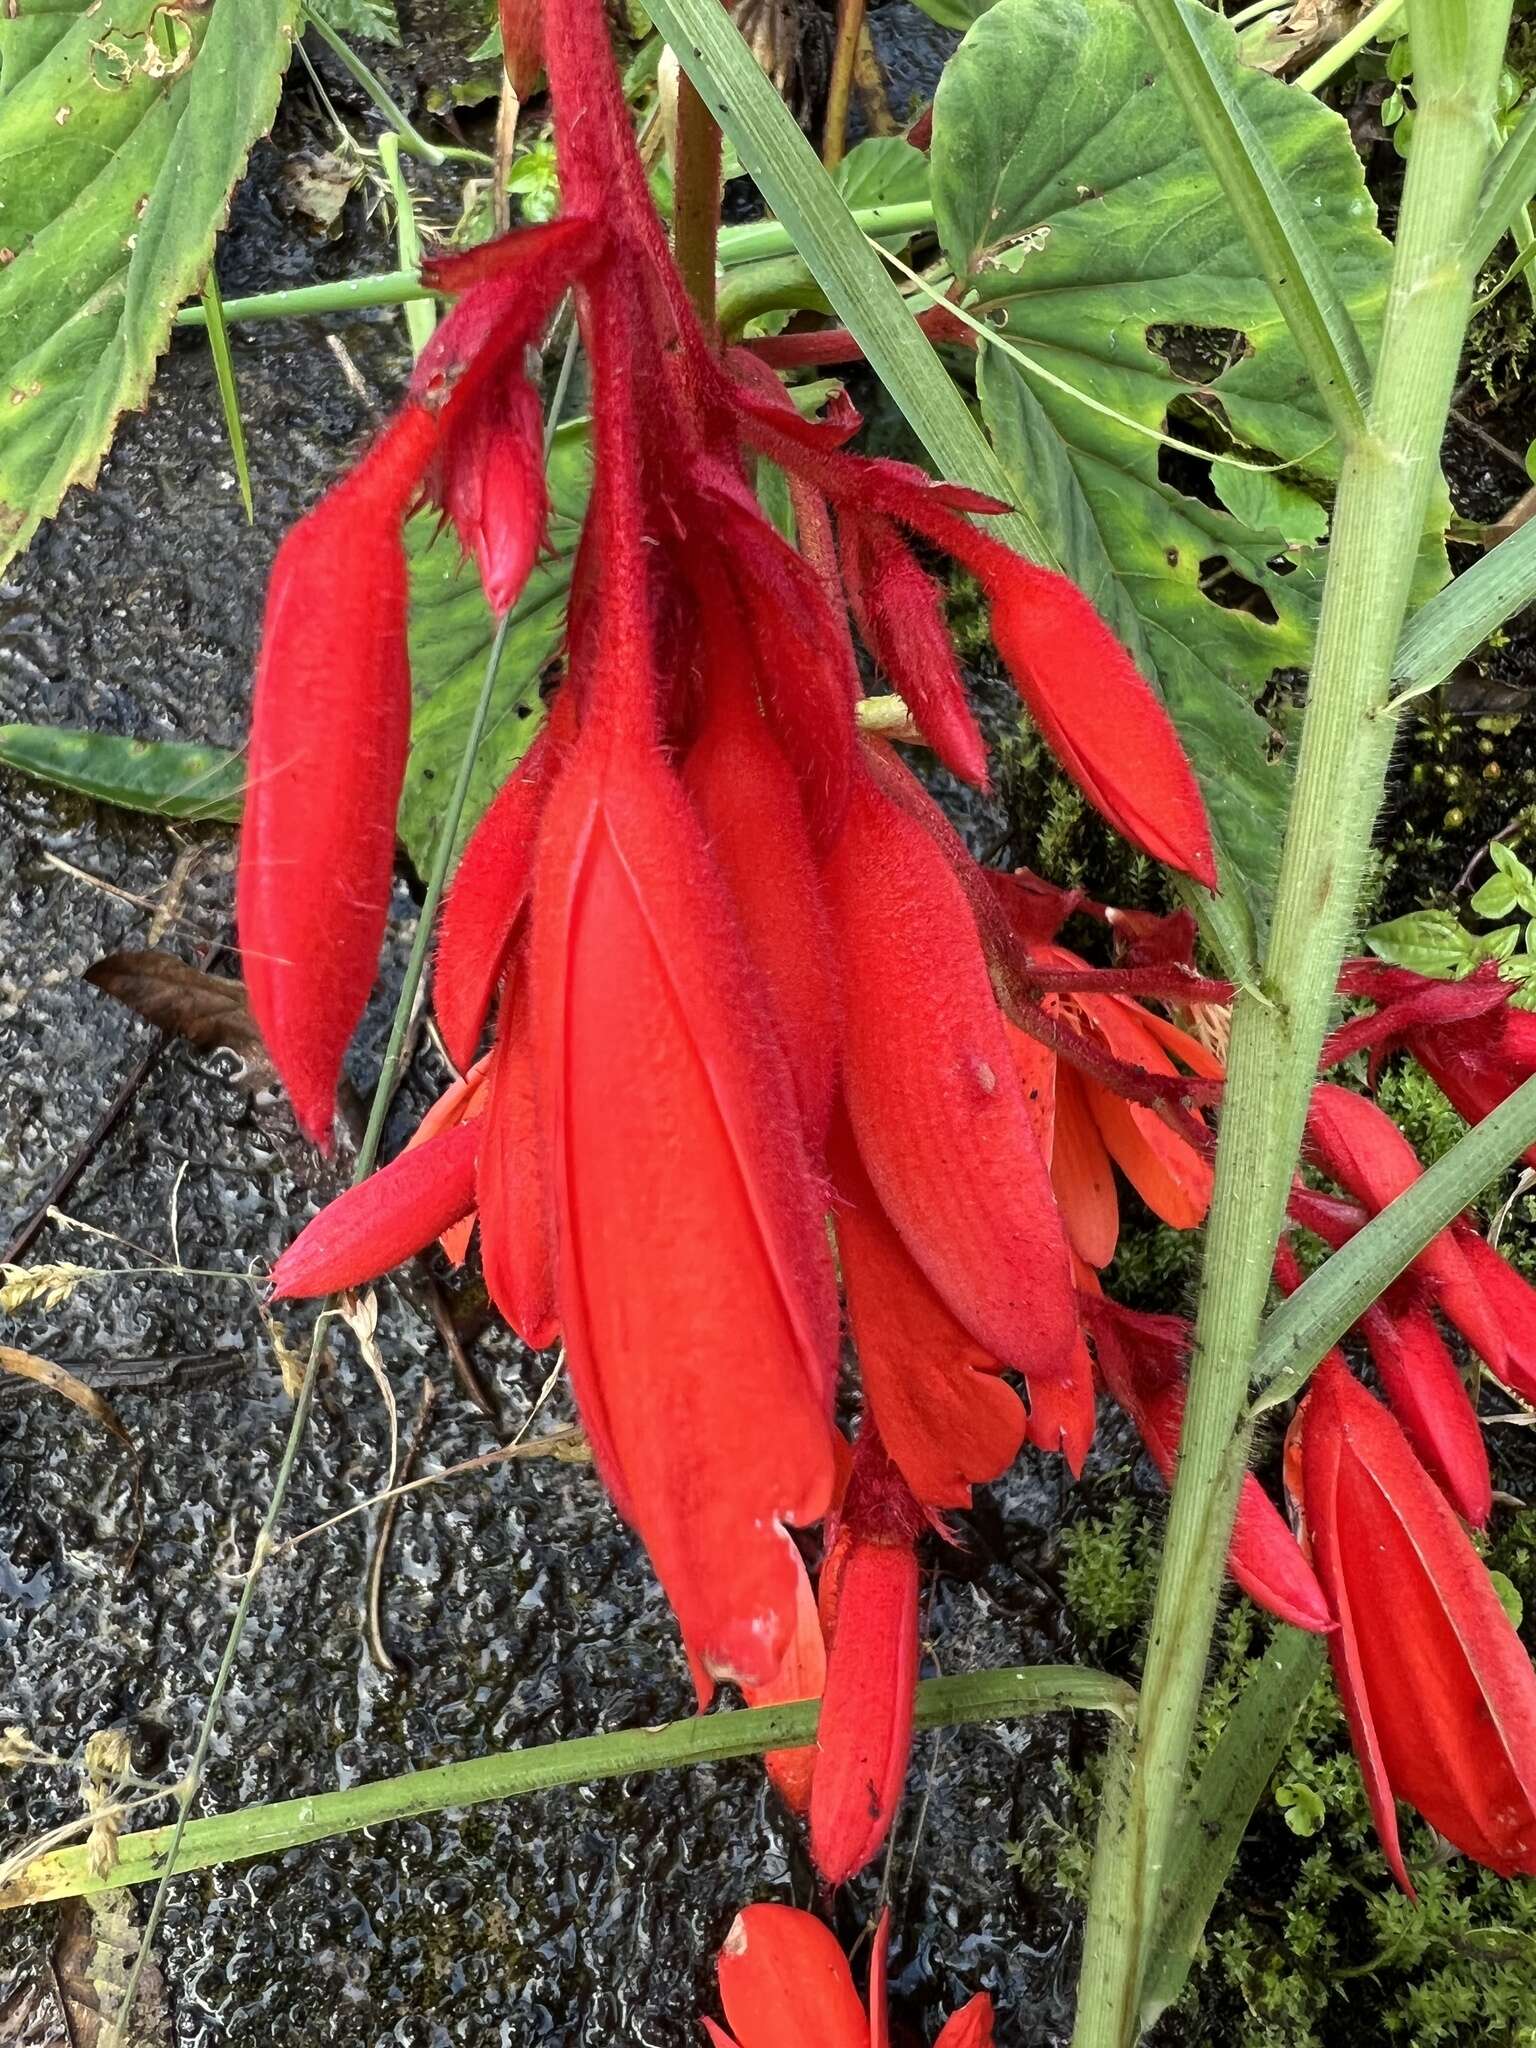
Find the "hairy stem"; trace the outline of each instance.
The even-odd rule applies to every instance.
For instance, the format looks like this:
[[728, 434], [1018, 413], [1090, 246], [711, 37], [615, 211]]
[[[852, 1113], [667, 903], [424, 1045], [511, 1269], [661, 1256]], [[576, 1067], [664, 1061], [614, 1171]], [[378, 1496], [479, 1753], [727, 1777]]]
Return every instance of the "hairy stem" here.
[[1139, 2033], [1141, 1976], [1186, 1781], [1189, 1753], [1248, 1443], [1247, 1389], [1290, 1179], [1391, 747], [1390, 682], [1471, 299], [1467, 238], [1488, 156], [1495, 90], [1510, 10], [1507, 0], [1416, 0], [1411, 9], [1419, 106], [1374, 389], [1362, 430], [1350, 438], [1341, 472], [1325, 597], [1261, 995], [1237, 998], [1186, 1414], [1131, 1757], [1102, 1817], [1075, 2048], [1124, 2048]]

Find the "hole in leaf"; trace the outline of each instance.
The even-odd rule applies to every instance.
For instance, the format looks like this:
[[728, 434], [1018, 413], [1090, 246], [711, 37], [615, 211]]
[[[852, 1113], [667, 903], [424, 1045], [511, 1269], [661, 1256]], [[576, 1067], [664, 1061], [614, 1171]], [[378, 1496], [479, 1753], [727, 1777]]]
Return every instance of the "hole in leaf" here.
[[1162, 359], [1175, 376], [1188, 383], [1203, 384], [1213, 382], [1236, 362], [1253, 353], [1252, 345], [1241, 331], [1227, 328], [1180, 325], [1154, 325], [1148, 327], [1146, 337], [1148, 348]]
[[1199, 588], [1204, 595], [1223, 608], [1247, 612], [1268, 624], [1278, 624], [1278, 614], [1268, 594], [1220, 554], [1203, 558], [1199, 566]]

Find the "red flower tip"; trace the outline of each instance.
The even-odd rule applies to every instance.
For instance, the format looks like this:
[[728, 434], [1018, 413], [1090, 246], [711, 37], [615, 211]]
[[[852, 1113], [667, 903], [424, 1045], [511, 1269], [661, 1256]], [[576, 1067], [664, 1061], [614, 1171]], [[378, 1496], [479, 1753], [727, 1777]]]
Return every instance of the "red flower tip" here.
[[1473, 1282], [1502, 1331], [1506, 1343], [1502, 1362], [1495, 1366], [1487, 1360], [1496, 1377], [1520, 1399], [1536, 1406], [1536, 1290], [1478, 1232], [1463, 1224], [1453, 1224], [1452, 1231]]
[[861, 778], [823, 878], [845, 975], [845, 1098], [858, 1150], [882, 1208], [941, 1300], [986, 1353], [1032, 1375], [1063, 1374], [1071, 1358], [1075, 1326], [1065, 1240], [995, 997], [969, 901], [947, 858], [917, 817], [894, 805], [866, 778]]
[[[526, 969], [520, 963], [513, 968], [503, 1000], [488, 1070], [488, 1088], [477, 1177], [483, 1264], [487, 1290], [500, 1313], [530, 1350], [543, 1350], [554, 1342], [559, 1330], [554, 1301], [553, 1252], [548, 1199], [548, 1163], [536, 1109]], [[604, 1445], [594, 1440], [595, 1455], [602, 1459]]]
[[447, 446], [438, 494], [464, 549], [475, 557], [489, 606], [498, 615], [510, 609], [523, 589], [545, 537], [549, 510], [543, 450], [542, 418], [537, 393], [521, 378], [510, 378], [455, 428]]
[[277, 1298], [308, 1298], [356, 1287], [388, 1271], [420, 1251], [474, 1208], [479, 1123], [472, 1120], [406, 1150], [388, 1165], [334, 1200], [314, 1218], [281, 1256], [272, 1274], [273, 1292]]
[[437, 422], [421, 405], [406, 404], [356, 465], [285, 537], [271, 572], [256, 675], [236, 901], [243, 970], [254, 1016], [306, 1134], [328, 1150], [340, 1065], [374, 981], [392, 887], [396, 813], [409, 743], [410, 685], [406, 640], [407, 579], [400, 525], [437, 445]]
[[[1380, 1211], [1415, 1183], [1422, 1171], [1412, 1147], [1393, 1122], [1373, 1101], [1330, 1083], [1316, 1085], [1308, 1113], [1307, 1134], [1312, 1151], [1325, 1172], [1374, 1211]], [[1448, 1230], [1437, 1235], [1415, 1259], [1411, 1270], [1433, 1284], [1439, 1306], [1496, 1375], [1503, 1365], [1507, 1345], [1499, 1317], [1472, 1278], [1454, 1234]]]
[[835, 1886], [847, 1881], [873, 1858], [886, 1837], [903, 1789], [910, 1754], [918, 1659], [918, 1568], [915, 1544], [923, 1523], [922, 1509], [887, 1455], [872, 1424], [867, 1420], [858, 1441], [834, 1548], [823, 1571], [822, 1614], [829, 1647], [810, 1811], [812, 1857], [824, 1880]]
[[729, 2027], [739, 2048], [842, 2048], [870, 2048], [869, 2026], [842, 1949], [830, 1930], [810, 1914], [789, 1906], [762, 1904], [747, 1907], [737, 1916], [720, 1951], [717, 1966], [719, 1988]]
[[897, 528], [884, 518], [846, 507], [841, 515], [842, 561], [850, 600], [864, 641], [905, 700], [929, 746], [958, 777], [984, 790], [989, 786], [985, 745], [972, 715], [937, 587], [919, 566]]
[[[560, 728], [567, 724], [563, 708], [535, 738], [520, 763], [502, 785], [468, 841], [444, 901], [433, 982], [434, 1005], [449, 1058], [462, 1069], [472, 1063], [498, 982], [502, 977], [527, 897], [533, 866], [538, 821], [561, 757]], [[567, 692], [555, 702], [565, 708]]]
[[[1129, 1311], [1092, 1292], [1078, 1296], [1107, 1390], [1131, 1418], [1164, 1481], [1172, 1480], [1185, 1401], [1184, 1373], [1191, 1333], [1183, 1319]], [[1277, 1508], [1250, 1473], [1243, 1482], [1228, 1561], [1233, 1578], [1257, 1603], [1290, 1625], [1314, 1633], [1326, 1633], [1333, 1620], [1321, 1587]]]
[[1403, 1797], [1459, 1849], [1504, 1876], [1536, 1874], [1536, 1673], [1461, 1525], [1411, 1450], [1397, 1422], [1334, 1358], [1319, 1367], [1301, 1413], [1301, 1489], [1312, 1558], [1338, 1624], [1329, 1641], [1334, 1670], [1387, 1861], [1402, 1888], [1412, 1894], [1399, 1842], [1394, 1799]]
[[645, 1541], [690, 1646], [710, 1675], [761, 1685], [780, 1668], [795, 1624], [796, 1562], [784, 1525], [816, 1521], [829, 1503], [833, 1473], [830, 1404], [839, 1333], [836, 1299], [823, 1221], [824, 1197], [807, 1166], [788, 1068], [766, 1017], [767, 1003], [694, 813], [656, 753], [615, 744], [600, 730], [580, 742], [545, 814], [535, 886], [531, 979], [539, 1107], [550, 1134], [559, 1313], [576, 1397], [606, 1476]]
[[976, 1994], [946, 2022], [934, 2044], [934, 2048], [994, 2048], [994, 2012], [990, 1996], [984, 1992]]
[[1203, 798], [1171, 718], [1086, 596], [1065, 579], [999, 549], [983, 573], [996, 645], [1046, 743], [1103, 816], [1133, 844], [1212, 889], [1218, 886], [1214, 854]]
[[1026, 1416], [1017, 1394], [997, 1376], [997, 1364], [955, 1319], [915, 1262], [878, 1203], [844, 1119], [838, 1118], [832, 1153], [837, 1190], [836, 1229], [849, 1315], [866, 1396], [889, 1455], [918, 1499], [935, 1509], [968, 1507], [973, 1486], [997, 1477], [1013, 1463], [1024, 1436]]
[[1428, 1309], [1420, 1303], [1395, 1299], [1399, 1290], [1393, 1290], [1362, 1319], [1362, 1327], [1384, 1394], [1416, 1452], [1461, 1518], [1478, 1527], [1485, 1524], [1493, 1506], [1491, 1477], [1484, 1435], [1462, 1377]]
[[[767, 1684], [742, 1686], [743, 1697], [750, 1708], [820, 1698], [824, 1692], [827, 1665], [825, 1643], [816, 1598], [804, 1563], [796, 1549], [794, 1555], [797, 1568], [795, 1622], [789, 1646], [781, 1666]], [[800, 1816], [808, 1815], [817, 1753], [813, 1746], [765, 1752], [763, 1762], [768, 1776], [786, 1805]], [[707, 1705], [706, 1687], [713, 1691], [706, 1673], [701, 1691], [701, 1712]]]

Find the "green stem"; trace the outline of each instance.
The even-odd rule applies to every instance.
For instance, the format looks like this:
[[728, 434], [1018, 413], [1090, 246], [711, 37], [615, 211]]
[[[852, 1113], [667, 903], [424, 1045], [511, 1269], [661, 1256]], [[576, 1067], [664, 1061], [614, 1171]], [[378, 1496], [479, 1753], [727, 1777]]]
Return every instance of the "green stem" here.
[[[226, 320], [253, 320], [311, 316], [403, 304], [434, 297], [413, 270], [405, 270], [226, 300], [223, 309]], [[719, 265], [728, 268], [770, 257], [793, 256], [796, 243], [779, 222], [767, 221], [720, 229], [718, 241]], [[918, 201], [853, 210], [850, 218], [863, 235], [911, 234], [933, 225], [934, 211], [930, 201]], [[183, 327], [202, 327], [207, 323], [201, 306], [194, 304], [179, 309], [174, 324]]]
[[400, 139], [401, 146], [431, 166], [438, 167], [450, 162], [460, 162], [483, 166], [491, 164], [492, 159], [481, 151], [435, 145], [420, 134], [377, 76], [328, 23], [314, 6], [310, 5], [306, 12], [306, 23], [327, 45], [368, 96]]
[[1358, 54], [1402, 8], [1405, 0], [1378, 0], [1376, 4], [1350, 29], [1340, 37], [1294, 80], [1295, 86], [1307, 91], [1315, 91], [1330, 79]]
[[[403, 272], [415, 276], [419, 271], [422, 254], [422, 244], [411, 195], [400, 161], [400, 138], [391, 132], [380, 136], [378, 150], [381, 166], [394, 203], [396, 219], [396, 247]], [[404, 302], [405, 321], [413, 355], [419, 358], [435, 329], [436, 311], [431, 295], [424, 294]]]
[[1524, 108], [1521, 119], [1504, 143], [1486, 176], [1477, 214], [1469, 234], [1469, 258], [1475, 270], [1480, 271], [1536, 190], [1536, 98]]
[[1415, 1184], [1377, 1216], [1268, 1317], [1253, 1361], [1252, 1378], [1260, 1391], [1249, 1413], [1252, 1419], [1293, 1399], [1323, 1356], [1420, 1251], [1517, 1158], [1536, 1143], [1536, 1080], [1533, 1076], [1432, 1165]]
[[1363, 431], [1346, 437], [1320, 628], [1260, 1000], [1241, 993], [1236, 1003], [1190, 1382], [1131, 1762], [1122, 1796], [1107, 1801], [1097, 1851], [1102, 1864], [1088, 1927], [1075, 2048], [1122, 2048], [1134, 2039], [1148, 1935], [1158, 1916], [1248, 1444], [1247, 1383], [1318, 1056], [1383, 785], [1395, 722], [1387, 707], [1390, 682], [1471, 299], [1467, 236], [1486, 162], [1510, 0], [1411, 0], [1419, 113], [1407, 176], [1375, 385]]
[[[84, 1845], [40, 1856], [0, 1890], [0, 1910], [145, 1884], [160, 1876], [172, 1852], [182, 1873], [239, 1860], [275, 1857], [299, 1845], [421, 1815], [523, 1797], [555, 1787], [619, 1778], [807, 1745], [814, 1739], [821, 1703], [806, 1701], [783, 1706], [689, 1717], [660, 1727], [623, 1730], [487, 1755], [371, 1783], [209, 1817], [188, 1824], [179, 1841], [170, 1826], [127, 1834], [119, 1839], [117, 1860], [105, 1876], [92, 1873]], [[923, 1681], [917, 1689], [915, 1724], [920, 1730], [1057, 1711], [1103, 1711], [1127, 1720], [1136, 1695], [1120, 1681], [1088, 1669], [1049, 1667], [995, 1670]]]
[[221, 295], [214, 268], [211, 262], [199, 303], [205, 317], [211, 353], [241, 498], [248, 524], [254, 524], [254, 508], [247, 450], [235, 371]]
[[673, 230], [674, 254], [688, 293], [706, 333], [714, 333], [716, 321], [717, 240], [719, 235], [722, 182], [721, 131], [688, 75], [679, 70], [677, 87]]

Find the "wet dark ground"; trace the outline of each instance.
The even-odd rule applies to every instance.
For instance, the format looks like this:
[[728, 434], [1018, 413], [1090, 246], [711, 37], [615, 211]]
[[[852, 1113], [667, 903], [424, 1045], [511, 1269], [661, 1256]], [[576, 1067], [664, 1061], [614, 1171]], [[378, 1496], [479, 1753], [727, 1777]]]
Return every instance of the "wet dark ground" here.
[[[234, 1085], [229, 1058], [176, 1047], [161, 1058], [27, 1259], [98, 1268], [53, 1308], [33, 1302], [0, 1324], [0, 1340], [45, 1355], [106, 1389], [140, 1452], [139, 1466], [79, 1411], [30, 1387], [0, 1382], [0, 1718], [70, 1761], [93, 1730], [123, 1728], [143, 1774], [176, 1773], [187, 1758], [289, 1423], [289, 1405], [249, 1282], [339, 1181], [296, 1137], [284, 1106]], [[739, 1903], [813, 1896], [804, 1848], [750, 1762], [569, 1792], [382, 1831], [176, 1882], [157, 1950], [165, 1996], [147, 2036], [196, 2047], [227, 2042], [680, 2044], [697, 2040], [716, 1949]], [[664, 1603], [587, 1467], [531, 1461], [428, 1489], [403, 1508], [387, 1574], [383, 1625], [402, 1674], [374, 1667], [359, 1615], [372, 1518], [360, 1515], [271, 1565], [262, 1581], [198, 1811], [273, 1800], [518, 1745], [668, 1719], [691, 1710], [688, 1680]], [[279, 538], [398, 387], [408, 358], [397, 315], [336, 325], [362, 397], [317, 325], [247, 327], [235, 343], [258, 509], [254, 533], [245, 527], [203, 342], [178, 338], [144, 417], [127, 421], [95, 493], [75, 495], [0, 590], [0, 716], [238, 744], [265, 573]], [[144, 945], [179, 852], [203, 850], [165, 941], [189, 959], [226, 929], [228, 838], [139, 820], [5, 778], [0, 806], [0, 1236], [27, 1219], [150, 1041], [149, 1029], [80, 980], [86, 965], [117, 947]], [[1035, 2048], [1064, 2039], [1072, 1969], [1067, 1908], [1014, 1867], [1057, 1797], [1056, 1766], [1092, 1738], [1058, 1716], [1030, 1726], [921, 1737], [892, 1869], [897, 2006], [931, 2037], [940, 2013], [983, 1984], [997, 1994], [1009, 2043]], [[930, 1628], [945, 1672], [1070, 1656], [1053, 1563], [1063, 1473], [1032, 1456], [978, 1510], [933, 1597]], [[276, 210], [276, 171], [308, 117], [291, 102], [239, 199], [221, 265], [226, 292], [390, 265], [392, 253], [353, 199], [340, 243], [315, 243]], [[388, 1451], [385, 1406], [348, 1337], [323, 1381], [284, 1526], [300, 1531], [382, 1486]], [[380, 1340], [407, 1434], [428, 1376], [443, 1390], [425, 1455], [433, 1467], [494, 1447], [496, 1430], [456, 1389], [438, 1334], [393, 1288], [382, 1288]], [[0, 2039], [31, 2045], [72, 2039], [52, 1992], [53, 1908], [0, 1919]], [[25, 1769], [2, 1779], [4, 1852], [79, 1811], [71, 1774]], [[490, 1329], [473, 1346], [511, 1432], [533, 1413], [548, 1366]], [[403, 884], [389, 972], [355, 1058], [355, 1079], [370, 1084], [415, 909]], [[426, 1050], [394, 1116], [393, 1141], [444, 1079]], [[873, 1878], [850, 1888], [838, 1916], [852, 1939], [877, 1889]], [[570, 1418], [557, 1391], [532, 1425], [536, 1434]]]

